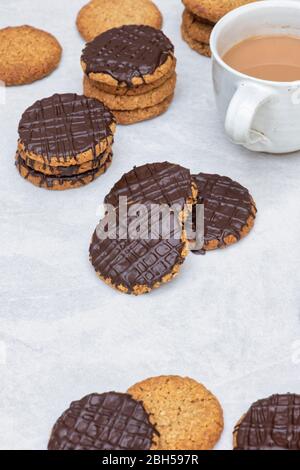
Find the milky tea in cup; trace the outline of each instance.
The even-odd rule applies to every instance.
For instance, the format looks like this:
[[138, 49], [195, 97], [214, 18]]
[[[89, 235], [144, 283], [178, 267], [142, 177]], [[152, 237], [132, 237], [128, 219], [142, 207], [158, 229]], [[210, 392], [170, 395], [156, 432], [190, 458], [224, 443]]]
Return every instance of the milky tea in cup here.
[[225, 132], [231, 141], [253, 151], [281, 154], [300, 150], [300, 1], [288, 0], [266, 0], [253, 2], [231, 11], [220, 19], [213, 29], [210, 39], [210, 46], [212, 54], [212, 70], [214, 91], [219, 115], [224, 124]]
[[236, 70], [246, 75], [269, 81], [288, 82], [300, 80], [300, 37], [285, 35], [274, 35], [270, 36], [257, 36], [248, 38], [236, 44], [227, 51], [222, 57], [225, 63]]

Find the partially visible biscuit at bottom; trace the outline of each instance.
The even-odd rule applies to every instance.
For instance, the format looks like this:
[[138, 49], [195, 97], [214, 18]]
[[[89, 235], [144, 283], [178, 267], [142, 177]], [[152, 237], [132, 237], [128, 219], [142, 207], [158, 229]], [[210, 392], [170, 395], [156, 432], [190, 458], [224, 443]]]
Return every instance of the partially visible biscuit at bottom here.
[[46, 175], [40, 172], [38, 172], [27, 166], [24, 161], [17, 152], [16, 157], [16, 166], [21, 176], [36, 186], [50, 190], [63, 190], [79, 188], [93, 181], [101, 175], [106, 172], [110, 165], [112, 160], [112, 155], [108, 158], [104, 164], [97, 168], [80, 174], [65, 176], [56, 176]]
[[207, 44], [203, 42], [197, 41], [190, 37], [183, 24], [181, 27], [182, 39], [194, 50], [200, 54], [207, 57], [211, 57], [211, 50], [209, 44]]
[[142, 402], [150, 417], [152, 423], [159, 433], [152, 446], [152, 450], [211, 450], [219, 439], [223, 429], [223, 414], [221, 406], [216, 397], [201, 384], [188, 377], [170, 376], [160, 376], [147, 379], [129, 388], [128, 393], [137, 400]]
[[252, 404], [236, 425], [233, 432], [233, 445], [234, 450], [245, 451], [270, 450], [299, 450], [300, 434], [299, 420], [300, 404], [300, 395], [292, 393], [284, 393], [282, 394], [275, 394], [265, 398], [258, 400]]
[[112, 110], [118, 124], [126, 125], [133, 124], [139, 122], [157, 117], [167, 111], [172, 101], [174, 94], [173, 94], [160, 103], [151, 107], [146, 108], [127, 111], [121, 110]]

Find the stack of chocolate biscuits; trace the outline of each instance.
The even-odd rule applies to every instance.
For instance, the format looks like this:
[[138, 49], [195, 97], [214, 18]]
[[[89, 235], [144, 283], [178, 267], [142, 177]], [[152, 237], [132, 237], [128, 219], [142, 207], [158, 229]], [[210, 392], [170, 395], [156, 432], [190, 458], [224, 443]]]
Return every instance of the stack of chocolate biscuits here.
[[210, 57], [211, 53], [209, 43], [211, 33], [214, 26], [222, 17], [230, 11], [245, 4], [250, 3], [256, 0], [182, 0], [185, 7], [183, 14], [181, 29], [183, 39], [187, 42], [190, 47], [202, 55]]
[[[90, 260], [98, 276], [107, 284], [125, 293], [137, 295], [147, 293], [176, 277], [190, 250], [201, 253], [233, 244], [248, 234], [253, 226], [256, 214], [256, 205], [248, 190], [236, 182], [227, 177], [211, 174], [191, 175], [189, 170], [179, 165], [166, 162], [142, 165], [128, 172], [117, 182], [105, 198], [105, 204], [115, 211], [117, 231], [114, 226], [105, 233], [106, 219], [102, 220], [93, 235], [90, 247]], [[177, 209], [171, 220], [173, 229], [164, 238], [161, 233], [154, 232], [154, 236], [148, 237], [148, 217], [145, 231], [137, 238], [126, 232], [134, 215], [129, 212], [136, 204], [142, 204], [147, 218], [149, 214], [149, 208], [155, 207], [158, 212], [163, 205]], [[191, 225], [196, 225], [192, 217], [197, 204], [204, 204], [204, 226], [203, 243], [200, 248], [194, 246], [188, 236], [185, 222], [190, 214]], [[120, 220], [119, 212], [121, 205], [121, 198], [126, 198], [128, 216], [125, 220], [125, 228]]]
[[36, 102], [26, 110], [22, 116], [19, 126], [19, 138], [16, 156], [16, 165], [21, 176], [37, 186], [52, 190], [61, 190], [79, 187], [89, 183], [104, 173], [110, 165], [112, 160], [112, 151], [113, 137], [115, 130], [115, 121], [113, 115], [105, 105], [97, 100], [74, 94], [56, 94], [48, 98], [45, 98]]
[[84, 73], [84, 81], [83, 86], [85, 95], [99, 100], [108, 106], [112, 111], [118, 123], [123, 124], [130, 124], [158, 116], [167, 110], [173, 98], [176, 84], [176, 60], [174, 56], [174, 46], [161, 30], [149, 26], [137, 25], [129, 25], [109, 30], [99, 35], [94, 40], [87, 44], [82, 54], [81, 62]]

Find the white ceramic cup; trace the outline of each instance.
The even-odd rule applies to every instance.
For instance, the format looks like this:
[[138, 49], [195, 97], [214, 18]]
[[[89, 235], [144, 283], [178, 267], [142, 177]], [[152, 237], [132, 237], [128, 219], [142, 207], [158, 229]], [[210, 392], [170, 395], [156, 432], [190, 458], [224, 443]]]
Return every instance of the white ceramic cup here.
[[251, 150], [273, 153], [283, 153], [292, 152], [300, 149], [300, 81], [292, 82], [276, 82], [257, 79], [243, 74], [228, 66], [222, 59], [223, 55], [234, 45], [243, 40], [250, 37], [264, 35], [292, 35], [300, 36], [300, 1], [288, 0], [265, 0], [246, 5], [230, 12], [220, 20], [214, 28], [211, 37], [210, 44], [212, 52], [214, 89], [218, 108], [224, 122], [227, 135], [234, 143], [242, 145]]

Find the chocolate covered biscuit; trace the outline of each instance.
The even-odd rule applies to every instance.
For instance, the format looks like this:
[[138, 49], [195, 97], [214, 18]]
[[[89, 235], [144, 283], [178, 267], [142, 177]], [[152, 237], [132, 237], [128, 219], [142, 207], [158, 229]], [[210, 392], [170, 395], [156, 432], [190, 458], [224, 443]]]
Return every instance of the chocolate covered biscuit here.
[[[106, 219], [102, 220], [93, 235], [90, 247], [90, 260], [98, 276], [108, 285], [115, 288], [124, 293], [138, 295], [146, 293], [172, 280], [177, 274], [188, 253], [188, 247], [185, 233], [176, 213], [170, 211], [168, 205], [166, 212], [160, 212], [162, 207], [157, 204], [144, 201], [142, 207], [133, 204], [127, 207], [126, 219], [122, 219], [119, 208], [115, 212], [117, 222], [106, 229]], [[146, 210], [139, 214], [139, 226], [134, 235], [131, 230], [131, 224], [135, 223], [136, 217], [131, 211], [137, 207], [137, 211]]]
[[98, 394], [95, 393], [87, 396], [78, 401], [73, 402], [57, 421], [53, 428], [48, 446], [48, 450], [150, 450], [156, 432], [154, 426], [150, 423], [148, 415], [141, 402], [134, 400], [130, 395], [113, 392]]
[[128, 204], [150, 201], [157, 204], [166, 204], [170, 206], [178, 205], [182, 210], [185, 205], [195, 202], [197, 194], [196, 187], [192, 182], [191, 175], [189, 170], [179, 165], [167, 162], [158, 162], [135, 167], [129, 172], [124, 174], [120, 180], [115, 184], [109, 193], [105, 198], [105, 203], [118, 207], [120, 197], [127, 197]]
[[252, 405], [236, 426], [234, 432], [234, 450], [300, 450], [300, 395], [292, 394], [281, 394], [279, 395], [273, 395], [267, 398], [259, 400]]
[[55, 166], [80, 164], [98, 157], [112, 142], [115, 129], [115, 123], [113, 115], [105, 105], [97, 100], [74, 94], [69, 93], [65, 94], [56, 94], [50, 97], [37, 101], [23, 113], [19, 126], [19, 150], [29, 158]]
[[83, 69], [90, 79], [106, 83], [107, 85], [116, 86], [121, 83], [128, 87], [136, 86], [148, 83], [154, 82], [167, 73], [172, 66], [174, 59], [174, 46], [161, 30], [156, 29], [149, 26], [137, 25], [129, 25], [109, 30], [96, 37], [93, 41], [87, 44], [82, 54], [81, 61]]
[[204, 204], [204, 242], [203, 251], [224, 247], [233, 244], [248, 234], [254, 224], [257, 210], [254, 200], [247, 189], [238, 183], [227, 177], [214, 174], [201, 173], [192, 176], [198, 190], [198, 204]]

